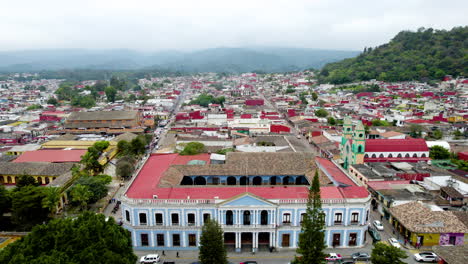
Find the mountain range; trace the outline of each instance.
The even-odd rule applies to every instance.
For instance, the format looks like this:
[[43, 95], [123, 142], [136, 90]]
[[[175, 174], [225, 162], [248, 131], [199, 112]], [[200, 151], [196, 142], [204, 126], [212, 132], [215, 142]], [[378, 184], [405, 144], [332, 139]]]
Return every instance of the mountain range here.
[[47, 50], [33, 50], [0, 52], [0, 72], [24, 72], [50, 70], [50, 71], [68, 69], [124, 70], [155, 69], [186, 72], [227, 72], [236, 73], [256, 71], [271, 72], [279, 72], [296, 71], [311, 68], [320, 68], [328, 63], [359, 55], [358, 51], [327, 50], [292, 48], [252, 47], [247, 48], [215, 48], [189, 52], [174, 51], [142, 52], [124, 49], [118, 50], [55, 49]]

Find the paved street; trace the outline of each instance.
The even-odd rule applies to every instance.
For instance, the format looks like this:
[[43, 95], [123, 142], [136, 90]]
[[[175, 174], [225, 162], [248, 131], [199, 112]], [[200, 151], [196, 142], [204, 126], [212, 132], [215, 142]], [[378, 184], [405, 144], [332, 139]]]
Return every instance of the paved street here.
[[304, 137], [302, 137], [299, 139], [298, 140], [297, 136], [285, 136], [285, 138], [288, 142], [295, 152], [304, 152], [315, 153], [316, 155], [316, 151], [313, 148], [307, 141]]

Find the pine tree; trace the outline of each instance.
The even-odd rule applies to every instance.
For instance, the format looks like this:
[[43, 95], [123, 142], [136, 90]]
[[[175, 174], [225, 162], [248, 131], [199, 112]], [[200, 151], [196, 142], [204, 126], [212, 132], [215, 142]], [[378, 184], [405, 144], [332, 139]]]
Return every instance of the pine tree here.
[[326, 255], [323, 251], [326, 247], [324, 239], [325, 235], [324, 231], [325, 227], [325, 216], [321, 208], [320, 186], [318, 172], [317, 170], [313, 179], [312, 185], [309, 190], [309, 194], [308, 199], [306, 213], [301, 224], [301, 232], [299, 235], [299, 243], [297, 253], [301, 254], [301, 257], [296, 257], [294, 263], [301, 264], [307, 264], [312, 263], [317, 264], [324, 263]]
[[200, 240], [199, 253], [199, 261], [203, 264], [227, 264], [227, 253], [224, 244], [223, 235], [223, 231], [220, 225], [214, 220], [209, 220], [205, 222], [202, 228], [202, 232]]

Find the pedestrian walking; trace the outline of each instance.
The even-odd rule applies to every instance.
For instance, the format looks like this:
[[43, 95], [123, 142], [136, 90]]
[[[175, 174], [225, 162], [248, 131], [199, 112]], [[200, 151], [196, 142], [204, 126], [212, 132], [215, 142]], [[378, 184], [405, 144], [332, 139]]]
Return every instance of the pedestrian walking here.
[[164, 249], [162, 252], [162, 256], [166, 256], [165, 253]]
[[177, 250], [176, 257], [179, 258], [179, 252]]

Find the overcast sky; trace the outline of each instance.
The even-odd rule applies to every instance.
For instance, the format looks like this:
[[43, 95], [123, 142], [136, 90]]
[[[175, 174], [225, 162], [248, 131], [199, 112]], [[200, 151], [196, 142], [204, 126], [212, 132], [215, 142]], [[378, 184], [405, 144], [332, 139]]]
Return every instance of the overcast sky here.
[[59, 48], [113, 49], [122, 48], [153, 51], [170, 49], [189, 50], [220, 47], [273, 46], [330, 49], [360, 50], [367, 46], [375, 46], [385, 43], [401, 30], [415, 30], [421, 26], [445, 29], [468, 24], [468, 0], [462, 0], [302, 0], [163, 0], [0, 0], [0, 50]]

